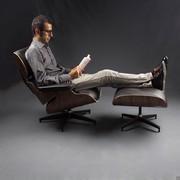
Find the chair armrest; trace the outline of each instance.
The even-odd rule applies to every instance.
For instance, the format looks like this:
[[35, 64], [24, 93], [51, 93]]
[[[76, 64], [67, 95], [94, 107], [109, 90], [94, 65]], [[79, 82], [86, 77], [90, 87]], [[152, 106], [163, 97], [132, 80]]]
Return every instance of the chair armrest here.
[[67, 84], [56, 84], [52, 85], [38, 86], [38, 89], [42, 91], [55, 91], [64, 90], [71, 89], [72, 85], [73, 84], [69, 84], [65, 83]]

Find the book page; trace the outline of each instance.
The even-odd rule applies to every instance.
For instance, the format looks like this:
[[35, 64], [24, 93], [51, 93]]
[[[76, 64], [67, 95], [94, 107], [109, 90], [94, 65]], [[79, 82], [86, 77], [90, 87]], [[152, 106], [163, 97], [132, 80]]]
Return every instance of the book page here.
[[78, 66], [78, 67], [80, 71], [84, 70], [87, 65], [91, 60], [89, 53], [86, 57], [84, 57]]

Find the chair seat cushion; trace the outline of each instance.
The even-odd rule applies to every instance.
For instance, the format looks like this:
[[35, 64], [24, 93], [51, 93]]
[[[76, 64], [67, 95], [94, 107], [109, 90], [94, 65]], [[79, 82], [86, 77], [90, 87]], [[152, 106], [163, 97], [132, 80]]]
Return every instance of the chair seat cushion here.
[[91, 89], [81, 90], [76, 93], [82, 95], [84, 95], [82, 94], [89, 96], [95, 101], [97, 101], [99, 99], [100, 95], [100, 87], [99, 89], [97, 88], [93, 88]]
[[70, 89], [68, 90], [56, 92], [56, 93], [53, 99], [47, 103], [46, 110], [49, 113], [53, 113], [58, 112], [69, 109], [85, 105], [96, 102], [99, 99], [100, 95], [100, 89], [98, 88], [93, 88], [91, 89], [83, 90], [76, 92]]
[[116, 93], [115, 93], [113, 101], [113, 105], [134, 106], [153, 107], [167, 107], [167, 103], [164, 91], [162, 90], [157, 89], [153, 88], [119, 88], [121, 89], [117, 89]]

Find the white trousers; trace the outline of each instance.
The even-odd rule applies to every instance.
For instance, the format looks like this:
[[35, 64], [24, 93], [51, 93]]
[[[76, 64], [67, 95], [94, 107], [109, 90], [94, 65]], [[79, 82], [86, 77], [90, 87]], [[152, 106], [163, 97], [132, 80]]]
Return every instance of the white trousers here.
[[107, 86], [115, 88], [124, 87], [152, 87], [151, 81], [153, 77], [151, 72], [147, 73], [133, 74], [123, 73], [119, 73], [119, 72], [107, 69], [103, 69], [105, 70], [98, 71], [97, 73], [91, 74], [83, 74], [79, 77], [75, 79], [72, 80], [73, 86], [76, 90], [78, 90], [96, 87], [103, 87]]

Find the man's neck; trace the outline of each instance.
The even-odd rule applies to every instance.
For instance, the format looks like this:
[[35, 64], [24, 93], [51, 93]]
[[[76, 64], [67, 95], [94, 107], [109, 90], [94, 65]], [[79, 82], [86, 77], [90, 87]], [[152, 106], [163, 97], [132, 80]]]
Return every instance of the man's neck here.
[[42, 42], [41, 38], [36, 36], [34, 36], [33, 39], [34, 40], [38, 41], [44, 44], [46, 43]]
[[33, 39], [34, 40], [38, 41], [46, 45], [49, 45], [45, 42], [44, 42], [40, 36], [34, 36]]

